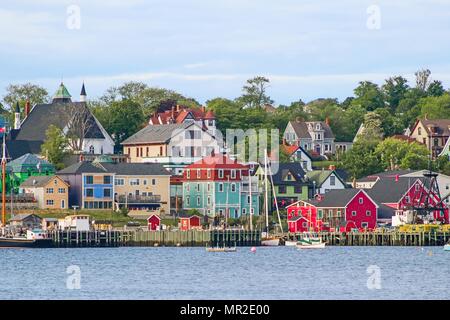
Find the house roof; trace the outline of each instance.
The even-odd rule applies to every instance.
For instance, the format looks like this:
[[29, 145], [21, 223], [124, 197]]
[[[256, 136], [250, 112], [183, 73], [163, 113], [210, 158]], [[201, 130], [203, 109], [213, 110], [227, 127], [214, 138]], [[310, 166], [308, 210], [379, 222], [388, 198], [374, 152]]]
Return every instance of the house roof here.
[[321, 200], [316, 199], [312, 200], [304, 201], [318, 207], [342, 208], [346, 206], [352, 198], [356, 196], [360, 191], [365, 192], [360, 189], [340, 189], [338, 190], [331, 190], [324, 195], [320, 196]]
[[29, 213], [27, 214], [15, 214], [14, 217], [11, 218], [10, 221], [22, 221], [31, 216], [34, 216], [40, 219], [42, 218], [38, 216], [35, 214]]
[[386, 177], [378, 180], [372, 188], [367, 190], [369, 196], [373, 198], [377, 203], [398, 203], [404, 195], [411, 187], [417, 180], [423, 181], [423, 178], [413, 177], [415, 178], [403, 177], [398, 177], [397, 182], [395, 177]]
[[158, 176], [156, 175], [170, 176], [171, 174], [162, 164], [158, 163], [100, 163], [101, 166], [105, 168], [108, 172], [112, 172], [118, 175], [153, 175]]
[[394, 178], [394, 180], [396, 176], [400, 176], [414, 172], [414, 171], [407, 169], [405, 170], [385, 171], [369, 175], [365, 177], [358, 179], [357, 182], [371, 182], [375, 181], [379, 179], [388, 178]]
[[[437, 119], [433, 120], [423, 119], [419, 119], [416, 123], [413, 130], [413, 132], [416, 126], [417, 126], [418, 122], [421, 122], [425, 128], [429, 136], [450, 136], [450, 119]], [[435, 127], [435, 132], [432, 132], [431, 128]]]
[[162, 164], [156, 163], [99, 163], [85, 162], [86, 161], [76, 163], [58, 172], [58, 174], [64, 175], [65, 174], [99, 173], [114, 173], [120, 175], [158, 175], [171, 176], [170, 172], [166, 170]]
[[67, 183], [63, 180], [57, 176], [53, 175], [49, 176], [34, 176], [30, 177], [23, 182], [20, 186], [21, 187], [36, 187], [34, 188], [44, 187], [52, 180], [56, 179], [60, 179], [62, 181], [67, 185]]
[[39, 158], [39, 157], [33, 154], [28, 153], [23, 155], [18, 158], [7, 163], [7, 168], [8, 170], [12, 170], [14, 172], [27, 172], [29, 168], [30, 167], [34, 167], [38, 169], [38, 167], [45, 170], [54, 170], [54, 166], [47, 161], [47, 160]]
[[[275, 185], [285, 185], [302, 184], [306, 184], [305, 178], [305, 172], [302, 167], [300, 163], [292, 162], [294, 163], [279, 163], [277, 172], [273, 174], [272, 178]], [[285, 181], [289, 173], [293, 176], [294, 180]]]
[[[6, 149], [8, 157], [12, 159], [16, 159], [28, 153], [35, 154], [39, 154], [41, 151], [41, 147], [42, 141], [21, 140], [7, 139], [6, 142]], [[10, 135], [15, 131], [16, 134], [20, 130], [11, 130]]]
[[[46, 139], [46, 131], [50, 125], [54, 125], [61, 129], [65, 128], [70, 120], [71, 114], [73, 114], [72, 108], [88, 108], [84, 102], [75, 102], [58, 100], [54, 100], [54, 102], [47, 104], [38, 104], [34, 106], [28, 116], [22, 121], [20, 129], [13, 139], [14, 142], [18, 140], [29, 141], [40, 146]], [[93, 125], [89, 125], [85, 138], [101, 139], [105, 138], [93, 115], [89, 111], [89, 116], [88, 121]], [[11, 147], [14, 148], [14, 144], [10, 142], [9, 152]]]
[[242, 164], [237, 162], [237, 160], [233, 160], [226, 155], [222, 154], [218, 155], [212, 155], [205, 157], [198, 161], [186, 167], [186, 169], [190, 169], [219, 168], [244, 169], [248, 169], [248, 166]]
[[310, 180], [316, 182], [316, 187], [321, 187], [322, 185], [328, 178], [333, 172], [337, 178], [345, 185], [346, 185], [346, 183], [344, 179], [335, 171], [337, 170], [314, 170], [306, 173], [306, 177]]
[[334, 138], [334, 135], [329, 125], [324, 121], [304, 122], [306, 121], [289, 121], [292, 126], [299, 139], [302, 138], [306, 138], [310, 139], [311, 137], [308, 127], [309, 124], [313, 125], [315, 130], [315, 125], [319, 123], [324, 131], [324, 138]]
[[174, 134], [176, 134], [176, 130], [184, 130], [196, 124], [193, 123], [178, 123], [174, 124], [152, 125], [147, 126], [136, 133], [121, 143], [123, 145], [135, 144], [152, 143], [166, 143], [170, 141]]

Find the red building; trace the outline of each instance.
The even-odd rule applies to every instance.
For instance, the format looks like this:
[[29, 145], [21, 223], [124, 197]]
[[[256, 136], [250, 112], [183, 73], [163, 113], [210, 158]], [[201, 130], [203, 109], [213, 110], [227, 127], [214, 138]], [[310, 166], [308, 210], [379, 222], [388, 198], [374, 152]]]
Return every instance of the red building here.
[[363, 230], [371, 230], [376, 229], [378, 212], [378, 206], [374, 200], [362, 189], [344, 189], [340, 190], [332, 190], [325, 194], [313, 200], [300, 201], [287, 207], [289, 232], [324, 231], [350, 231], [354, 229]]
[[154, 214], [153, 214], [147, 219], [148, 225], [148, 230], [150, 231], [154, 231], [158, 230], [160, 226], [161, 218], [158, 216]]
[[201, 223], [201, 217], [197, 215], [193, 215], [191, 216], [187, 216], [179, 217], [179, 229], [182, 231], [186, 231], [194, 229], [200, 229], [202, 228]]
[[216, 118], [213, 112], [209, 109], [208, 112], [204, 106], [200, 107], [193, 108], [177, 105], [173, 106], [168, 110], [157, 112], [152, 115], [149, 120], [149, 125], [157, 125], [179, 123], [177, 124], [183, 123], [189, 121], [193, 121], [201, 126], [205, 127], [206, 129], [212, 126], [215, 126], [215, 122]]

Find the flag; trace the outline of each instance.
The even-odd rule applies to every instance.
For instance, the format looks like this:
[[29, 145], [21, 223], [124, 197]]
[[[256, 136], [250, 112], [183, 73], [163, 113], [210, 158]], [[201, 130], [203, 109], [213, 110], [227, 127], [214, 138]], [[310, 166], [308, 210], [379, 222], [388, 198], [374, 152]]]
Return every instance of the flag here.
[[5, 133], [6, 132], [6, 128], [4, 127], [0, 127], [0, 133]]

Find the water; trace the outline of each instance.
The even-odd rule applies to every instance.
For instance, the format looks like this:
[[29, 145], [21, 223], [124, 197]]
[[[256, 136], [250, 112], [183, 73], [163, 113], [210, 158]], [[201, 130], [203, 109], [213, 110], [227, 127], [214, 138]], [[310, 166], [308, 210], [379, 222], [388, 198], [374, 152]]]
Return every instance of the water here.
[[[207, 253], [204, 248], [91, 248], [69, 249], [0, 249], [0, 299], [219, 299], [450, 299], [450, 252], [444, 252], [442, 247], [419, 248], [415, 247], [329, 247], [323, 250], [301, 251], [291, 247], [260, 248], [253, 254], [249, 248], [238, 248], [238, 253]], [[81, 269], [81, 288], [72, 290], [66, 288], [67, 268], [73, 264]], [[373, 265], [380, 267], [380, 289], [369, 289], [367, 283], [370, 276], [366, 269]]]

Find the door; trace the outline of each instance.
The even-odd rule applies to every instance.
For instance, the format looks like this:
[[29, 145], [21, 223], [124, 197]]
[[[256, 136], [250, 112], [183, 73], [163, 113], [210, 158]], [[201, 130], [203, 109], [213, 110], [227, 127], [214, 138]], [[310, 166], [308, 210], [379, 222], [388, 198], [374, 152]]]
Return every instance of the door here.
[[65, 199], [61, 200], [61, 209], [65, 209], [65, 200], [63, 200]]

